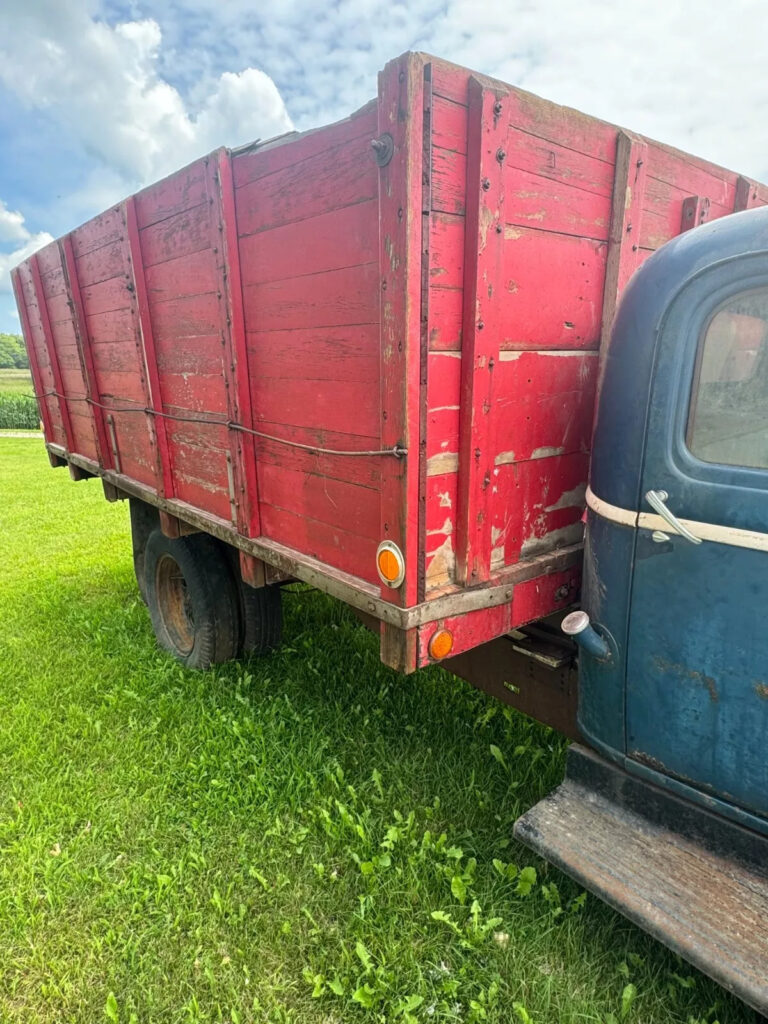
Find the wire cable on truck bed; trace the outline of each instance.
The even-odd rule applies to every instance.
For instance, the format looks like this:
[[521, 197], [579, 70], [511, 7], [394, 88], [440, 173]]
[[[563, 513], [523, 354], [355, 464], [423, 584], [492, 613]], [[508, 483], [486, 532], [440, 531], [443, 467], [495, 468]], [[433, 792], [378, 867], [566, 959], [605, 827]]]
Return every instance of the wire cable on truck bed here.
[[223, 427], [288, 446], [320, 454], [344, 456], [392, 456], [399, 459], [406, 457], [409, 449], [398, 444], [390, 448], [374, 450], [340, 450], [306, 444], [252, 429], [234, 421], [223, 420], [167, 413], [146, 407], [117, 407], [106, 405], [91, 398], [67, 396], [53, 390], [39, 396], [24, 394], [25, 398], [38, 401], [48, 397], [56, 397], [68, 402], [83, 402], [100, 408], [111, 413], [141, 413], [180, 422], [191, 422]]

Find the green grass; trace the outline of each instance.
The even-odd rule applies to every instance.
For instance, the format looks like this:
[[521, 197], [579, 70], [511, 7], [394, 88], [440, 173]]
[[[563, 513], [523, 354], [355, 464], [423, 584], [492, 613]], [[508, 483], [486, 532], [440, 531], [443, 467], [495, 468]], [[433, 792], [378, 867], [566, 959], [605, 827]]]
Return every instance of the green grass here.
[[0, 368], [0, 394], [34, 394], [34, 389], [30, 371], [25, 369], [6, 369]]
[[280, 654], [202, 674], [184, 671], [155, 647], [148, 617], [133, 580], [126, 506], [105, 504], [97, 481], [72, 484], [64, 472], [50, 470], [40, 441], [3, 439], [0, 450], [0, 1021], [29, 1022], [293, 1022], [392, 1021], [686, 1024], [699, 1021], [744, 1024], [755, 1016], [715, 985], [511, 840], [513, 819], [559, 781], [565, 744], [555, 735], [436, 669], [404, 679], [380, 665], [375, 641], [340, 604], [299, 589], [285, 595], [286, 643]]

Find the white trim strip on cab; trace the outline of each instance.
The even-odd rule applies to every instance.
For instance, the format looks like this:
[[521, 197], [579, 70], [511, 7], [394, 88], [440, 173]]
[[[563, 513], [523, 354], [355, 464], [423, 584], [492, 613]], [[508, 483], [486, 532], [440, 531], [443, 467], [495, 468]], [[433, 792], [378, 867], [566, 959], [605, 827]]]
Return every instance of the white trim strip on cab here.
[[[768, 533], [753, 531], [684, 519], [680, 519], [681, 523], [702, 540], [755, 550], [768, 551]], [[620, 525], [662, 532], [672, 535], [676, 533], [661, 516], [653, 513], [630, 511], [611, 504], [601, 499], [588, 487], [586, 493], [586, 501], [589, 508], [599, 516]]]

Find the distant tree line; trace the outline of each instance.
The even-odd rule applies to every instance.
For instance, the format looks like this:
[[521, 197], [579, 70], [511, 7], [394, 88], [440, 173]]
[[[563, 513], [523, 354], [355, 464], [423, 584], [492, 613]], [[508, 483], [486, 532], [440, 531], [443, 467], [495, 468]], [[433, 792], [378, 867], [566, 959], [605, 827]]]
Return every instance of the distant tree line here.
[[20, 335], [0, 333], [0, 369], [29, 369], [29, 363], [23, 340]]

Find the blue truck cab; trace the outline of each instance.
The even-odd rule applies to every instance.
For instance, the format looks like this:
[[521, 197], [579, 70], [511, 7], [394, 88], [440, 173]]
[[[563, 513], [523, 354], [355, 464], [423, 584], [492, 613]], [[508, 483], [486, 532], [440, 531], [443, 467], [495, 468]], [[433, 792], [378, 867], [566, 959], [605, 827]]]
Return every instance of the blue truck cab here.
[[589, 485], [582, 608], [563, 623], [579, 645], [579, 731], [589, 746], [571, 746], [565, 783], [516, 823], [517, 836], [764, 1014], [768, 1008], [768, 207], [716, 220], [675, 238], [650, 258], [634, 276], [621, 303], [604, 363]]

